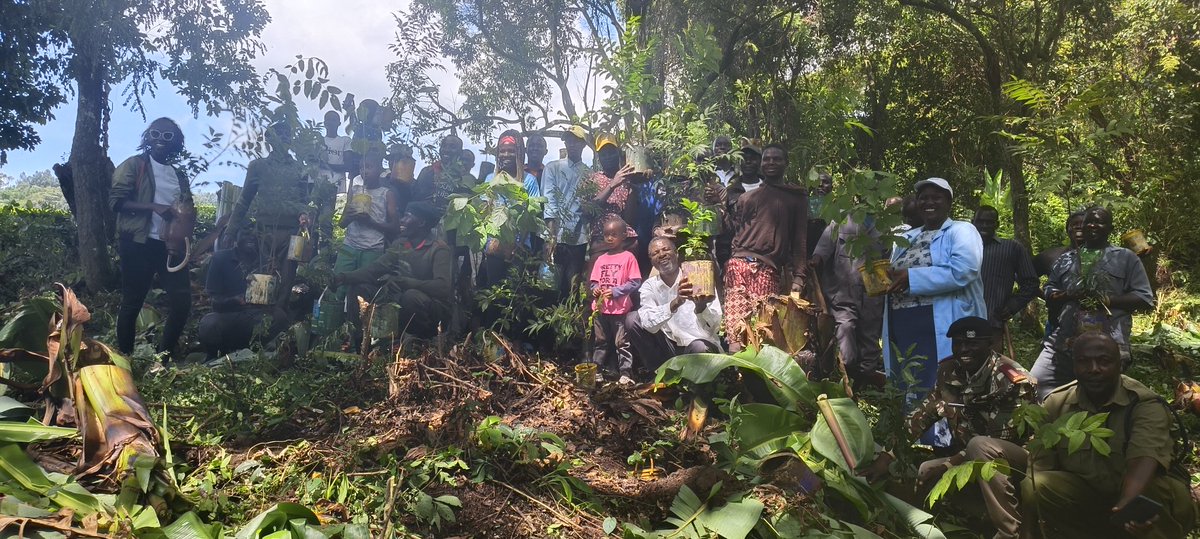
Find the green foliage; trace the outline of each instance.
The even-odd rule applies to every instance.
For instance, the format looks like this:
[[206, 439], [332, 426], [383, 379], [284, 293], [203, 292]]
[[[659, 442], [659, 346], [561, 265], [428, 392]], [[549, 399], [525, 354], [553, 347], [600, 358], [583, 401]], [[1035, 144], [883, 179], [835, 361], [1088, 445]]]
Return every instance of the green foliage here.
[[969, 461], [953, 467], [946, 471], [930, 491], [926, 499], [928, 506], [932, 507], [949, 493], [951, 488], [961, 490], [976, 479], [990, 481], [996, 474], [1011, 475], [1012, 471], [1007, 462], [1001, 459], [986, 461]]
[[581, 283], [565, 301], [559, 302], [547, 307], [540, 307], [535, 310], [532, 319], [525, 331], [530, 335], [535, 335], [544, 331], [552, 332], [556, 349], [564, 350], [573, 344], [579, 342], [589, 330], [587, 313], [590, 306], [590, 295], [585, 284]]
[[742, 539], [748, 536], [758, 522], [764, 508], [762, 502], [749, 496], [735, 495], [720, 505], [716, 496], [723, 484], [717, 482], [702, 500], [689, 486], [683, 486], [672, 503], [670, 510], [674, 516], [667, 519], [672, 528], [651, 531], [647, 531], [631, 524], [625, 524], [623, 537], [627, 539], [662, 539], [673, 537], [701, 539], [715, 535], [725, 539]]
[[[828, 222], [842, 223], [849, 219], [857, 223], [871, 223], [879, 233], [878, 241], [867, 235], [858, 235], [846, 243], [847, 252], [853, 257], [864, 257], [868, 263], [881, 257], [894, 246], [908, 244], [902, 235], [892, 232], [903, 221], [900, 204], [887, 205], [888, 200], [901, 194], [897, 188], [898, 178], [890, 173], [869, 170], [853, 169], [842, 176], [822, 207], [820, 217]], [[808, 171], [809, 184], [816, 183], [820, 168], [814, 167]]]
[[69, 213], [59, 210], [30, 208], [11, 204], [0, 206], [0, 304], [9, 303], [22, 297], [46, 289], [52, 282], [63, 282], [72, 283], [80, 279], [74, 220]]
[[676, 384], [684, 380], [698, 384], [710, 383], [725, 369], [737, 367], [759, 376], [766, 382], [767, 388], [780, 405], [790, 411], [814, 411], [816, 399], [821, 385], [810, 382], [803, 370], [786, 352], [770, 346], [766, 346], [760, 351], [748, 349], [733, 355], [717, 354], [688, 354], [675, 356], [658, 368], [655, 382], [669, 385]]
[[710, 208], [686, 198], [681, 201], [683, 208], [687, 211], [689, 216], [684, 227], [680, 228], [680, 235], [686, 238], [679, 249], [685, 260], [703, 260], [709, 256], [709, 244], [712, 234], [712, 228], [716, 218], [716, 212]]
[[451, 196], [443, 225], [447, 230], [456, 230], [458, 240], [478, 251], [482, 251], [490, 239], [496, 239], [503, 246], [511, 246], [517, 243], [518, 239], [530, 235], [541, 236], [545, 229], [542, 208], [546, 200], [541, 197], [529, 197], [521, 182], [505, 175], [473, 187], [470, 195], [455, 194]]

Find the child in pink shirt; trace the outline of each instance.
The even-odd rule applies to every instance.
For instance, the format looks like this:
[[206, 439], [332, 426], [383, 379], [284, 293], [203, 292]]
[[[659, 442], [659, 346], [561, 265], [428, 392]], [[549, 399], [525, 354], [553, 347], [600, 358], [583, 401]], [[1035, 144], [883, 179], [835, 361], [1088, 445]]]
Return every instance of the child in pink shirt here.
[[634, 255], [625, 248], [627, 225], [621, 218], [613, 218], [605, 222], [602, 236], [605, 253], [596, 258], [590, 277], [590, 286], [594, 299], [592, 307], [597, 313], [595, 318], [592, 362], [601, 370], [612, 371], [614, 362], [622, 384], [632, 383], [632, 354], [624, 325], [624, 318], [632, 309], [633, 304], [631, 295], [641, 286], [641, 273]]

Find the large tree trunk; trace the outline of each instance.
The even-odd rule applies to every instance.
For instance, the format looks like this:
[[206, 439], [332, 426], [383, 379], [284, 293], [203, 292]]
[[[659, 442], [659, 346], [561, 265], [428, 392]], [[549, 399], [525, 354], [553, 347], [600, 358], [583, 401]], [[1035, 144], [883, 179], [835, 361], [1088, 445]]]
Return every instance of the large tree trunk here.
[[75, 41], [74, 73], [77, 84], [78, 111], [69, 162], [73, 179], [80, 264], [89, 290], [93, 292], [111, 288], [116, 281], [108, 245], [113, 232], [109, 224], [112, 220], [107, 198], [112, 175], [111, 164], [101, 143], [104, 132], [104, 117], [108, 102], [107, 69], [99, 59], [94, 43]]

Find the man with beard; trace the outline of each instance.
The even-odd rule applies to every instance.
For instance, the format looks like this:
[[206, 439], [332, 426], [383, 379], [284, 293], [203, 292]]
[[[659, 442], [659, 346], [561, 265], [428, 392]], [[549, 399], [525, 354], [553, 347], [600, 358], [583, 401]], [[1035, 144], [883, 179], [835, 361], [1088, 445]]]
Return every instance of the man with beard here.
[[680, 354], [720, 351], [718, 332], [722, 316], [721, 306], [716, 297], [696, 295], [690, 282], [681, 274], [679, 256], [674, 243], [667, 237], [657, 237], [649, 242], [650, 260], [659, 273], [646, 279], [640, 287], [641, 306], [635, 311], [630, 312], [626, 320], [626, 330], [636, 359], [644, 370], [652, 371], [668, 359]]
[[1047, 300], [1061, 302], [1062, 308], [1055, 331], [1043, 343], [1043, 348], [1031, 371], [1039, 383], [1039, 393], [1043, 399], [1054, 389], [1074, 380], [1070, 344], [1072, 338], [1088, 330], [1099, 330], [1108, 333], [1119, 345], [1121, 356], [1126, 366], [1130, 361], [1129, 342], [1133, 312], [1153, 309], [1155, 301], [1148, 277], [1140, 259], [1131, 250], [1109, 244], [1112, 227], [1112, 214], [1104, 207], [1091, 207], [1085, 213], [1082, 246], [1057, 258], [1044, 291]]
[[[1183, 539], [1195, 525], [1195, 508], [1189, 491], [1189, 473], [1181, 466], [1186, 448], [1178, 442], [1178, 425], [1162, 397], [1134, 379], [1123, 375], [1120, 344], [1105, 332], [1090, 331], [1075, 337], [1072, 349], [1075, 381], [1053, 391], [1044, 403], [1046, 424], [1083, 412], [1092, 416], [1107, 414], [1104, 424], [1112, 432], [1101, 447], [1093, 433], [1083, 444], [1072, 444], [1066, 435], [1051, 449], [1037, 452], [1031, 465], [1032, 473], [1022, 483], [1022, 499], [1028, 524], [1040, 519], [1047, 537], [1072, 539], [1133, 537]], [[1132, 503], [1145, 504], [1144, 497], [1159, 506], [1152, 516], [1133, 519], [1121, 518], [1121, 511]]]
[[736, 226], [731, 246], [732, 254], [724, 278], [727, 303], [725, 307], [725, 328], [731, 351], [736, 352], [742, 350], [749, 331], [749, 319], [767, 297], [779, 293], [784, 283], [783, 270], [791, 270], [791, 291], [799, 294], [803, 289], [807, 267], [807, 246], [808, 204], [806, 190], [803, 186], [786, 184], [784, 178], [788, 162], [786, 149], [777, 143], [764, 147], [760, 169], [764, 186], [742, 196], [736, 204], [734, 219]]
[[[935, 423], [945, 418], [952, 434], [950, 448], [960, 450], [952, 456], [927, 460], [919, 466], [918, 479], [920, 486], [927, 490], [950, 468], [968, 461], [1005, 461], [1012, 470], [1023, 474], [1029, 454], [1017, 444], [1024, 439], [1018, 434], [1013, 421], [1013, 412], [1022, 404], [1032, 404], [1035, 398], [1035, 382], [1017, 362], [993, 351], [990, 345], [994, 330], [987, 320], [979, 317], [965, 317], [954, 322], [947, 331], [952, 343], [953, 355], [939, 363], [935, 387], [907, 417], [909, 439], [916, 440]], [[999, 539], [1014, 539], [1020, 536], [1021, 518], [1018, 508], [1017, 487], [1006, 474], [996, 473], [991, 479], [977, 479], [978, 490], [963, 491], [964, 495], [981, 497]], [[883, 451], [864, 473], [872, 481], [885, 476], [894, 457]]]

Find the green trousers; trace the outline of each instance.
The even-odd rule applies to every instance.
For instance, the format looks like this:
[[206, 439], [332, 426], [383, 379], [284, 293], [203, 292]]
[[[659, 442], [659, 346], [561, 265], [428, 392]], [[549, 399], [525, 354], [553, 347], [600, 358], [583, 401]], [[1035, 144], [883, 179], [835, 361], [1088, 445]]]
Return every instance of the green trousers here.
[[[1039, 515], [1044, 525], [1046, 538], [1086, 539], [1134, 537], [1111, 523], [1111, 509], [1119, 494], [1099, 491], [1073, 473], [1062, 471], [1038, 471], [1022, 482], [1022, 499], [1027, 525], [1036, 527]], [[1139, 539], [1184, 539], [1195, 524], [1195, 510], [1188, 486], [1178, 479], [1161, 475], [1153, 480], [1142, 494], [1164, 505], [1153, 528], [1137, 537]]]
[[[373, 250], [358, 249], [344, 244], [340, 248], [333, 269], [334, 273], [344, 273], [358, 270], [369, 266], [385, 253], [385, 249]], [[333, 327], [341, 325], [346, 312], [351, 313], [351, 320], [358, 321], [358, 309], [357, 302], [354, 302], [348, 310], [344, 310], [335, 315]], [[336, 298], [343, 307], [350, 287], [343, 285], [336, 290]], [[374, 290], [367, 292], [364, 287], [357, 287], [356, 294], [374, 294]], [[366, 299], [372, 299], [369, 295]]]

